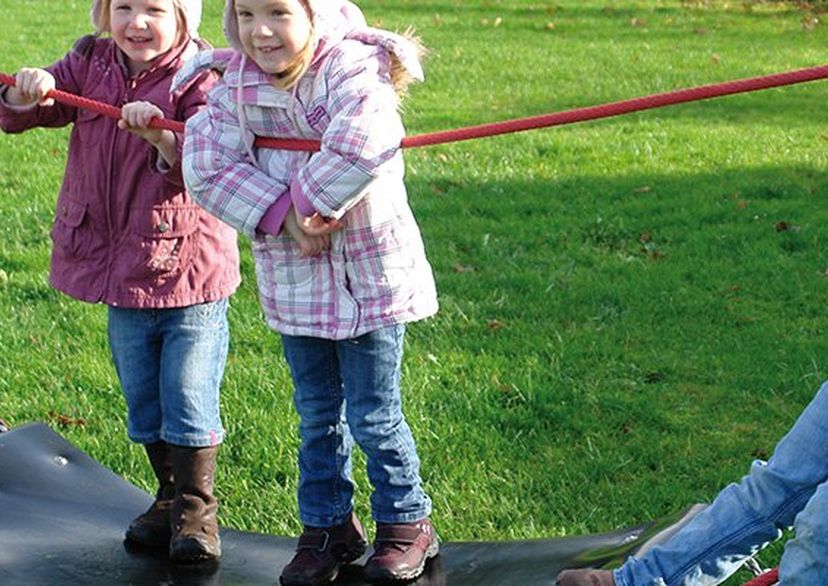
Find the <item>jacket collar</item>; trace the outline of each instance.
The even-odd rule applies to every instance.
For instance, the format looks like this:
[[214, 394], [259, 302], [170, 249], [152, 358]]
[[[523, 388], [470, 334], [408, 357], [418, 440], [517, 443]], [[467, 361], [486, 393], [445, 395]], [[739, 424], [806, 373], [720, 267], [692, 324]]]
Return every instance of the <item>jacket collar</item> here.
[[120, 66], [125, 78], [139, 81], [153, 74], [158, 71], [168, 73], [170, 69], [177, 69], [178, 63], [186, 59], [198, 50], [198, 47], [188, 34], [183, 42], [156, 58], [151, 65], [134, 76], [130, 76], [125, 56], [115, 42], [111, 40], [111, 49], [113, 58]]

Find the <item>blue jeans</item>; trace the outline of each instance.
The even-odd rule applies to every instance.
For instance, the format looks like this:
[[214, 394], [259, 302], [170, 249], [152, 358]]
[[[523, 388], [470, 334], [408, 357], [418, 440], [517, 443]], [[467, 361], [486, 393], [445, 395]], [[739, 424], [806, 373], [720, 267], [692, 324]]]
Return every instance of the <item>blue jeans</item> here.
[[777, 445], [773, 455], [767, 463], [756, 461], [740, 483], [727, 486], [710, 505], [662, 545], [655, 547], [639, 559], [631, 558], [613, 573], [617, 586], [704, 586], [722, 583], [750, 556], [781, 535], [781, 529], [794, 526], [795, 537], [786, 543], [779, 568], [780, 582], [785, 586], [811, 586], [828, 584], [828, 383], [824, 383], [792, 428]]
[[285, 356], [291, 370], [294, 383], [294, 402], [300, 418], [300, 429], [298, 505], [302, 524], [314, 527], [328, 527], [344, 522], [352, 511], [354, 490], [351, 455], [354, 439], [366, 455], [368, 477], [374, 488], [371, 498], [372, 516], [379, 523], [400, 523], [418, 521], [431, 513], [431, 501], [423, 491], [414, 439], [401, 410], [400, 380], [405, 326], [397, 325], [378, 330], [353, 339], [335, 341], [312, 337], [282, 336]]
[[220, 419], [219, 392], [227, 357], [229, 339], [227, 317], [228, 299], [178, 308], [162, 309], [137, 309], [109, 307], [108, 331], [111, 351], [127, 406], [127, 431], [131, 440], [143, 444], [161, 441], [180, 446], [201, 447], [217, 445], [223, 441], [225, 433]]

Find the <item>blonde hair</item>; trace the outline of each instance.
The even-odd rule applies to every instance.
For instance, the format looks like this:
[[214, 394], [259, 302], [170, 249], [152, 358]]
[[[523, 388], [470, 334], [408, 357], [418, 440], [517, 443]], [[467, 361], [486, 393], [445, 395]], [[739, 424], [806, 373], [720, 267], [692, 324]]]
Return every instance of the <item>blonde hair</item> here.
[[[96, 32], [98, 35], [106, 33], [111, 33], [111, 27], [110, 12], [112, 0], [101, 0], [99, 7], [100, 13]], [[176, 42], [177, 45], [182, 42], [187, 33], [186, 22], [186, 15], [184, 9], [179, 0], [171, 0], [176, 12], [176, 16], [177, 28], [179, 37]]]

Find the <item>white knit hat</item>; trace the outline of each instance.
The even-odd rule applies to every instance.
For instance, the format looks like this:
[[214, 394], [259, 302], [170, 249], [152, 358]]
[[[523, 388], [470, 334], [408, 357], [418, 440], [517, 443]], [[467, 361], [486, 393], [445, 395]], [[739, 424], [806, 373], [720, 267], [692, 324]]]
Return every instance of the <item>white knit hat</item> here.
[[[173, 0], [174, 4], [181, 8], [185, 18], [185, 22], [187, 30], [191, 38], [198, 38], [198, 29], [200, 24], [202, 12], [202, 0]], [[97, 31], [101, 32], [101, 24], [103, 21], [103, 16], [101, 13], [101, 0], [93, 0], [91, 11], [91, 18], [93, 25]]]

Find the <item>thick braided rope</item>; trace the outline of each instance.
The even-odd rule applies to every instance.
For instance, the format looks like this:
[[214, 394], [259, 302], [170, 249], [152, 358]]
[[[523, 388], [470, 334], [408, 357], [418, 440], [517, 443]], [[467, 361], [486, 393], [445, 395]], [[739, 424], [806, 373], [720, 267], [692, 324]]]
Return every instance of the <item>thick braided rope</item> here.
[[[676, 104], [812, 81], [828, 78], [828, 65], [683, 89], [589, 107], [579, 108], [548, 114], [406, 137], [400, 142], [403, 148], [420, 147], [518, 132], [603, 118]], [[48, 96], [62, 103], [92, 110], [113, 118], [120, 118], [120, 109], [115, 107], [58, 90], [52, 90]], [[259, 137], [256, 141], [257, 147], [289, 150], [318, 151], [321, 145], [318, 140], [271, 138]], [[154, 119], [149, 126], [176, 132], [184, 132], [184, 123], [163, 119]], [[14, 86], [14, 77], [0, 72], [0, 83]]]
[[551, 114], [463, 128], [429, 134], [408, 137], [403, 140], [403, 146], [422, 146], [491, 136], [603, 118], [649, 109], [710, 98], [817, 80], [828, 77], [828, 65], [763, 76], [749, 78], [673, 91], [595, 106], [573, 109]]
[[760, 575], [746, 583], [742, 586], [772, 586], [778, 583], [779, 578], [778, 575], [778, 569], [774, 569]]
[[[121, 109], [114, 106], [96, 101], [60, 90], [55, 89], [50, 91], [46, 96], [58, 102], [68, 105], [93, 111], [114, 119], [121, 119]], [[171, 120], [155, 118], [151, 122], [150, 126], [159, 129], [170, 130], [174, 132], [183, 132], [184, 128], [184, 123]], [[15, 86], [15, 79], [13, 76], [0, 72], [0, 84]]]

